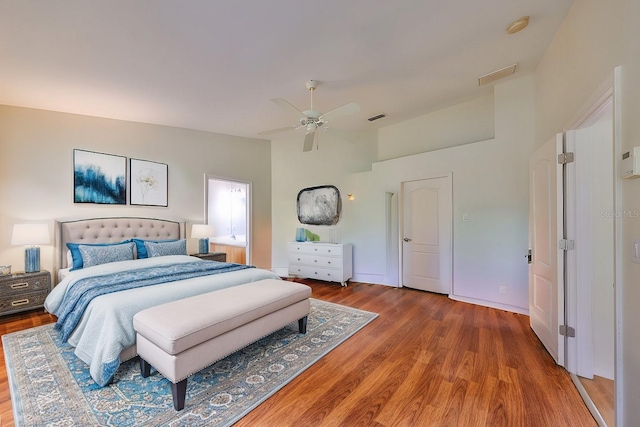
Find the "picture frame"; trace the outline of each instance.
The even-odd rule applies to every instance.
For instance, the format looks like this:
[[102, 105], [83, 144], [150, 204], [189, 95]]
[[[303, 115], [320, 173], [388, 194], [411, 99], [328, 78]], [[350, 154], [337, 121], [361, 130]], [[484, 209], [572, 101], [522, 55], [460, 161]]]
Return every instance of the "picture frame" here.
[[168, 164], [145, 160], [131, 158], [129, 167], [130, 173], [130, 205], [154, 206], [168, 207]]
[[340, 218], [341, 210], [341, 199], [339, 189], [332, 185], [319, 186], [302, 189], [298, 194], [297, 199], [297, 213], [299, 222], [303, 224], [314, 225], [333, 225], [337, 224]]
[[74, 184], [73, 188], [74, 196], [74, 203], [88, 203], [103, 204], [126, 205], [126, 195], [127, 185], [126, 178], [127, 166], [126, 157], [78, 149], [73, 149], [73, 158]]

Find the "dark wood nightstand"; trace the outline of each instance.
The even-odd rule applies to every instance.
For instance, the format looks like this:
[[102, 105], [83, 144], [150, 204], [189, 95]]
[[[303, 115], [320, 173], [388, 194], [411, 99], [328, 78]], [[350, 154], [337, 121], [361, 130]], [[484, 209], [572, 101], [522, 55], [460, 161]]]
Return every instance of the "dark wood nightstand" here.
[[0, 276], [0, 315], [4, 315], [33, 309], [43, 307], [44, 301], [51, 289], [51, 274], [47, 271], [43, 270], [35, 273], [17, 273], [10, 275]]
[[194, 256], [205, 260], [222, 262], [226, 262], [226, 253], [222, 252], [210, 252], [206, 254], [191, 254], [191, 256]]

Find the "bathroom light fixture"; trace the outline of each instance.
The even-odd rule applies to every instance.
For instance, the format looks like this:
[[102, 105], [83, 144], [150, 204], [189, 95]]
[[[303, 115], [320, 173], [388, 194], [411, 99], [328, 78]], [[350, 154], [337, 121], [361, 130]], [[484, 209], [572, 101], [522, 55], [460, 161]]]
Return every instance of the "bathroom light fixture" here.
[[13, 229], [11, 245], [24, 245], [28, 247], [25, 250], [25, 273], [40, 272], [40, 248], [34, 245], [50, 244], [50, 239], [49, 228], [47, 224], [15, 224]]
[[213, 226], [206, 224], [192, 224], [191, 237], [199, 239], [199, 254], [207, 254], [209, 251], [209, 237], [214, 237], [214, 230]]

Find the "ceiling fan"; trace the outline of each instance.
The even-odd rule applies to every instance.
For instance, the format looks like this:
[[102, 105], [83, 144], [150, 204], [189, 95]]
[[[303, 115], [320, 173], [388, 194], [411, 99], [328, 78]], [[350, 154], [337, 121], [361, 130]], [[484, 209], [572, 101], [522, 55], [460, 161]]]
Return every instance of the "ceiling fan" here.
[[[300, 110], [284, 99], [280, 98], [275, 98], [271, 100], [279, 106], [290, 111], [293, 111], [300, 117], [299, 124], [271, 130], [260, 132], [259, 135], [268, 135], [285, 131], [299, 129], [304, 127], [306, 130], [303, 151], [310, 151], [312, 148], [316, 131], [330, 121], [340, 117], [360, 112], [361, 110], [360, 106], [353, 102], [342, 106], [323, 114], [313, 109], [313, 91], [318, 87], [318, 82], [314, 80], [310, 80], [305, 85], [310, 92], [311, 100], [310, 109], [305, 111]], [[329, 127], [324, 127], [325, 132]]]

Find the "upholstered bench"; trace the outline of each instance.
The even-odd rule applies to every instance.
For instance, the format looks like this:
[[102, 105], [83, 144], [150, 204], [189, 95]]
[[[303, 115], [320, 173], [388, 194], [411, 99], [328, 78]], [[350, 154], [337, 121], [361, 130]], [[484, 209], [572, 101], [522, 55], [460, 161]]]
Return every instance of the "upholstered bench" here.
[[171, 302], [143, 310], [134, 316], [134, 328], [137, 333], [137, 348], [142, 376], [148, 377], [152, 366], [170, 381], [175, 410], [182, 410], [185, 404], [187, 377], [263, 337], [272, 333], [297, 320], [300, 333], [306, 333], [307, 319], [310, 309], [311, 288], [299, 283], [271, 279], [266, 279]]

